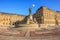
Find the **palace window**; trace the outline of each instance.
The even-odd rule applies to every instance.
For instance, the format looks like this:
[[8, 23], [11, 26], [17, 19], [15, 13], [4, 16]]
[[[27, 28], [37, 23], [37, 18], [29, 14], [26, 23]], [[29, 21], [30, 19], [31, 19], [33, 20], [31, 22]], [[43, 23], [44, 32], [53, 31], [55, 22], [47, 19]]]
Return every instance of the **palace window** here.
[[2, 19], [5, 20], [5, 19], [6, 18]]
[[4, 21], [3, 24], [5, 24]]

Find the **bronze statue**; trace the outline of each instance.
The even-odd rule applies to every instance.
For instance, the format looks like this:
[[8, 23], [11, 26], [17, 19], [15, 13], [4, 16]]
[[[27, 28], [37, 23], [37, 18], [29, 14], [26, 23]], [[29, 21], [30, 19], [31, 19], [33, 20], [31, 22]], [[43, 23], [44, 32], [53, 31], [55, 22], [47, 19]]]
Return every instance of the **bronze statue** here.
[[30, 7], [29, 10], [29, 14], [33, 13], [32, 12], [32, 7]]

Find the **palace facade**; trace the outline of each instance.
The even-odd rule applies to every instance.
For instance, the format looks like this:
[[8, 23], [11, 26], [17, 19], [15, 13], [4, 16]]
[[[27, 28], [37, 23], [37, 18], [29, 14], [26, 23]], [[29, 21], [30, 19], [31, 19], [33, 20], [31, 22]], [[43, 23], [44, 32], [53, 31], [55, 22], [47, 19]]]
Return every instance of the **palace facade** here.
[[60, 24], [60, 12], [58, 11], [54, 11], [46, 7], [43, 6], [39, 8], [34, 15], [34, 16], [39, 24]]
[[5, 25], [5, 27], [8, 26], [14, 25], [12, 24], [17, 21], [22, 21], [25, 17], [26, 16], [14, 14], [10, 14], [1, 12], [0, 15], [0, 26], [4, 27]]
[[[60, 23], [60, 12], [56, 11], [54, 11], [44, 6], [41, 7], [37, 10], [35, 14], [33, 14], [33, 18], [36, 18], [37, 24], [41, 24], [50, 25], [54, 24], [55, 26], [55, 24], [59, 25]], [[27, 21], [27, 17], [30, 15], [27, 16], [14, 14], [11, 14], [0, 12], [0, 26], [2, 27], [6, 26], [4, 27], [10, 26], [16, 24], [19, 24], [19, 22], [24, 23]], [[16, 23], [16, 22], [17, 22], [18, 23]]]

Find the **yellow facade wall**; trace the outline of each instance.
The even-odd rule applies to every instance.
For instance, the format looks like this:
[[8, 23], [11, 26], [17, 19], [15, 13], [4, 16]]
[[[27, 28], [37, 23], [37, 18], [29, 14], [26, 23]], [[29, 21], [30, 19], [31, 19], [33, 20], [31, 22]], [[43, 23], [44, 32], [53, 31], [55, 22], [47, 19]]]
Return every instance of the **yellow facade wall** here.
[[10, 14], [0, 13], [0, 26], [3, 26], [1, 27], [5, 26], [9, 26], [13, 25], [13, 23], [19, 20], [20, 21], [22, 21], [25, 17], [25, 16], [13, 14]]
[[[57, 12], [50, 9], [46, 7], [41, 7], [37, 10], [36, 14], [34, 14], [35, 19], [36, 18], [37, 22], [40, 22], [38, 21], [42, 22], [44, 24], [55, 24], [57, 19], [58, 24], [60, 24], [60, 12]], [[56, 15], [56, 20], [55, 18]], [[41, 16], [40, 17], [40, 15], [41, 15]], [[36, 16], [37, 16], [38, 17], [36, 17]], [[41, 19], [39, 19], [39, 18], [40, 18]], [[41, 20], [42, 20], [43, 21], [41, 21]], [[38, 19], [38, 20], [37, 20], [37, 19]]]

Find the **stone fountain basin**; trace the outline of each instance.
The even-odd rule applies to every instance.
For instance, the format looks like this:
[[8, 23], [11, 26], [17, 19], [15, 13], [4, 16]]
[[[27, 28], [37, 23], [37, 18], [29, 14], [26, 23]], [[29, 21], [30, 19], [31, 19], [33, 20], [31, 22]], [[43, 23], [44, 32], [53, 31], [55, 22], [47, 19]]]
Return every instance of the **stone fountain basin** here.
[[34, 27], [32, 28], [38, 28], [38, 24], [21, 24], [17, 26], [26, 27], [32, 27], [30, 28]]

